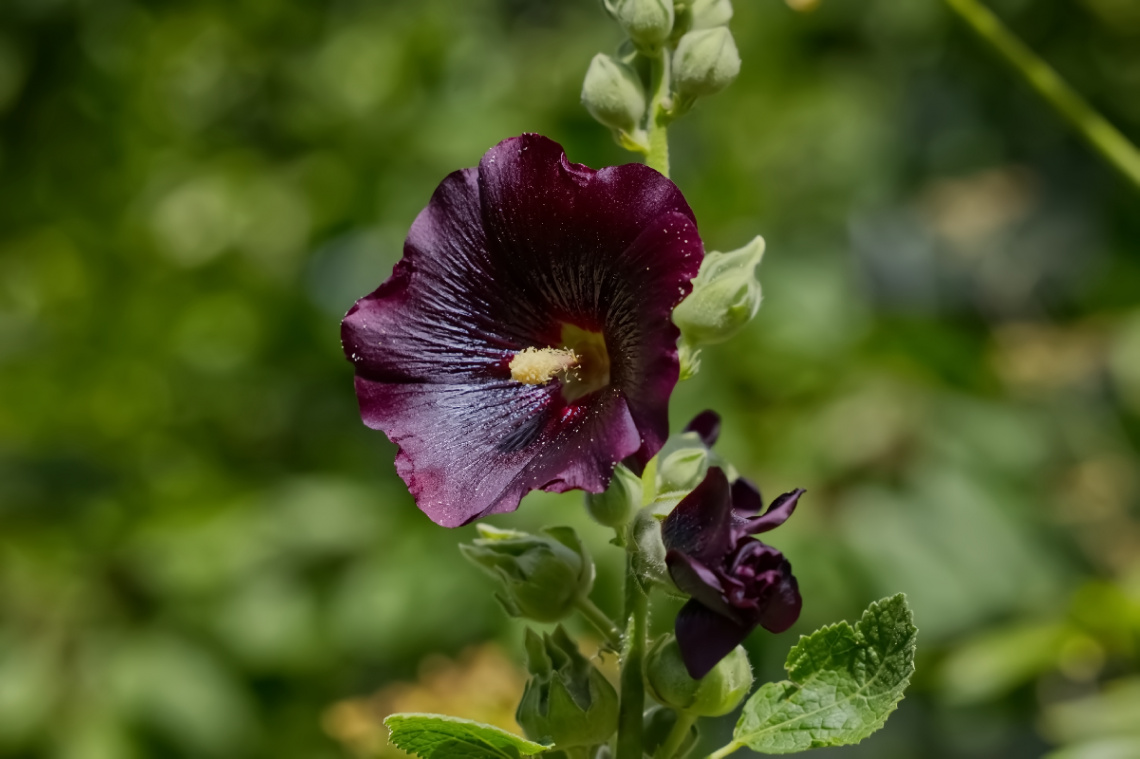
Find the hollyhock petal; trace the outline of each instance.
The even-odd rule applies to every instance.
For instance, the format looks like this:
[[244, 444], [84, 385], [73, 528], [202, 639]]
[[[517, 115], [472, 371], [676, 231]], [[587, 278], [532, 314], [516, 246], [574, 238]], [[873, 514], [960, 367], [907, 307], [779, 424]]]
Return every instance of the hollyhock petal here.
[[684, 432], [696, 432], [706, 446], [711, 447], [716, 443], [719, 437], [721, 426], [721, 419], [719, 414], [711, 410], [705, 410], [697, 415], [685, 428]]
[[747, 534], [760, 534], [771, 530], [781, 525], [791, 516], [794, 511], [799, 499], [806, 491], [801, 488], [781, 495], [774, 500], [763, 515], [749, 520], [742, 527]]
[[[604, 491], [616, 462], [631, 456], [644, 462], [659, 449], [668, 433], [667, 402], [677, 378], [676, 329], [670, 321], [671, 308], [687, 294], [703, 253], [691, 211], [670, 180], [639, 164], [595, 171], [568, 162], [557, 144], [533, 134], [505, 141], [488, 152], [478, 168], [456, 172], [445, 179], [412, 226], [392, 277], [351, 309], [341, 326], [345, 352], [356, 367], [356, 387], [365, 424], [384, 431], [400, 448], [396, 466], [423, 511], [440, 525], [455, 526], [487, 514], [513, 510], [529, 489]], [[511, 362], [524, 351], [574, 349], [582, 339], [598, 368], [584, 382], [561, 374], [515, 375]]]
[[767, 604], [760, 617], [759, 623], [770, 632], [779, 633], [788, 629], [799, 617], [802, 606], [802, 598], [798, 589], [798, 584], [792, 572], [790, 563], [785, 559], [779, 569], [780, 582], [774, 585], [774, 590]]
[[739, 595], [743, 590], [743, 586], [735, 579], [713, 570], [691, 557], [676, 551], [671, 551], [666, 554], [666, 564], [672, 579], [677, 588], [713, 611], [741, 623], [745, 621], [739, 610], [730, 605], [728, 598], [732, 595]]
[[690, 676], [695, 679], [702, 679], [722, 659], [747, 638], [754, 626], [742, 625], [710, 610], [695, 600], [690, 600], [680, 609], [675, 624], [675, 634], [683, 661]]
[[710, 563], [714, 563], [731, 551], [735, 544], [732, 526], [732, 515], [729, 483], [722, 469], [712, 466], [702, 482], [678, 504], [662, 523], [662, 539], [665, 547]]
[[761, 494], [756, 485], [746, 478], [741, 477], [732, 483], [731, 494], [733, 511], [740, 517], [750, 517], [760, 512], [763, 508], [763, 502]]
[[748, 566], [762, 572], [779, 566], [783, 559], [782, 553], [777, 549], [753, 538], [746, 538], [738, 547], [737, 551], [728, 559], [726, 572], [731, 575], [738, 573], [742, 567]]

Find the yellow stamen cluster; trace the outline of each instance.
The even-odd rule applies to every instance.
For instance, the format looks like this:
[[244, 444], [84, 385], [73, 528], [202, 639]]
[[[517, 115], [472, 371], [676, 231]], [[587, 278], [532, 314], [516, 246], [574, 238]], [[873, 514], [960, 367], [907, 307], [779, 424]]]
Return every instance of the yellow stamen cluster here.
[[517, 353], [510, 362], [511, 376], [513, 380], [530, 385], [539, 385], [546, 384], [557, 374], [577, 366], [579, 358], [572, 349], [538, 348], [531, 347]]

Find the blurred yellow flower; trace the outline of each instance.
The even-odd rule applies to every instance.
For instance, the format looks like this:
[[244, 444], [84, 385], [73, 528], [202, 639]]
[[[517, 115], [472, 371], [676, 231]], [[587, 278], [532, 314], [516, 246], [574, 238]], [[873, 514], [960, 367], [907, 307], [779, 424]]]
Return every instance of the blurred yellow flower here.
[[407, 756], [388, 743], [388, 731], [382, 722], [388, 715], [398, 712], [425, 712], [446, 714], [491, 724], [521, 735], [514, 717], [515, 707], [521, 697], [526, 674], [493, 643], [466, 648], [455, 661], [439, 655], [427, 657], [421, 664], [417, 682], [393, 683], [368, 696], [340, 701], [329, 707], [321, 718], [324, 731], [355, 756], [385, 759]]
[[812, 11], [818, 7], [820, 0], [786, 0], [788, 6], [794, 10], [803, 12]]

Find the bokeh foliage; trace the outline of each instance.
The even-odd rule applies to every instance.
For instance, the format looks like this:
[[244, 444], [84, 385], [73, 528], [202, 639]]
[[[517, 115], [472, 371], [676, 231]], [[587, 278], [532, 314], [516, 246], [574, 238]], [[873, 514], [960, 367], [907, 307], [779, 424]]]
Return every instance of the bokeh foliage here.
[[[389, 274], [408, 226], [440, 179], [504, 137], [537, 130], [563, 143], [571, 159], [597, 167], [629, 159], [577, 104], [579, 85], [592, 54], [616, 45], [618, 34], [591, 0], [177, 0], [6, 0], [0, 4], [0, 755], [52, 759], [346, 756], [321, 723], [332, 704], [414, 676], [422, 657], [497, 638], [515, 651], [521, 637], [453, 547], [472, 533], [437, 528], [416, 510], [392, 469], [393, 446], [360, 425], [336, 330], [345, 309]], [[806, 486], [804, 505], [778, 538], [803, 585], [804, 617], [788, 635], [753, 637], [755, 662], [773, 680], [796, 634], [859, 612], [873, 598], [907, 591], [923, 636], [917, 683], [883, 733], [844, 754], [883, 757], [1086, 757], [1093, 751], [1139, 752], [1140, 651], [1140, 199], [934, 0], [825, 0], [814, 13], [795, 13], [778, 0], [738, 0], [733, 27], [745, 65], [738, 81], [672, 129], [674, 177], [696, 209], [708, 247], [728, 250], [764, 233], [766, 305], [742, 337], [705, 351], [701, 375], [677, 389], [676, 423], [712, 404], [726, 417], [721, 450], [769, 493]], [[1134, 0], [1000, 0], [993, 7], [1131, 138], [1140, 140], [1140, 15]], [[587, 534], [601, 558], [610, 550], [573, 497], [534, 497], [499, 526], [570, 522]]]

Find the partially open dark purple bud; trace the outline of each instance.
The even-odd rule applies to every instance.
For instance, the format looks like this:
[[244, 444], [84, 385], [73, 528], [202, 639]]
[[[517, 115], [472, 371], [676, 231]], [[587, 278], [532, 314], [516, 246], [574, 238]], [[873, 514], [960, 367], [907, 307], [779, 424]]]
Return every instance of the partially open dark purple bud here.
[[718, 440], [721, 427], [721, 418], [715, 411], [705, 410], [697, 415], [685, 428], [684, 432], [696, 432], [702, 440], [706, 446], [712, 447]]
[[594, 170], [568, 161], [559, 145], [540, 135], [524, 135], [502, 142], [486, 153], [478, 167], [449, 174], [412, 225], [392, 277], [352, 307], [342, 323], [343, 351], [356, 368], [356, 390], [365, 424], [384, 431], [399, 448], [395, 465], [422, 510], [439, 525], [456, 526], [486, 515], [514, 510], [529, 490], [603, 492], [617, 462], [627, 458], [642, 465], [660, 449], [668, 434], [667, 403], [678, 378], [677, 331], [670, 318], [673, 307], [688, 294], [704, 253], [693, 214], [675, 184], [640, 163]]

